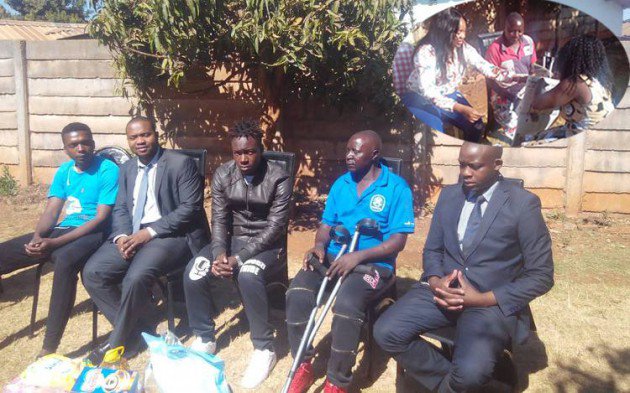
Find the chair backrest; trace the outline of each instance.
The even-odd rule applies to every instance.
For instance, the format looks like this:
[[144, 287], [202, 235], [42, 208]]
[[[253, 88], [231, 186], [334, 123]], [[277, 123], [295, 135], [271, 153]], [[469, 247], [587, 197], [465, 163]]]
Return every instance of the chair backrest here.
[[201, 176], [205, 179], [206, 171], [206, 161], [207, 151], [204, 149], [179, 149], [174, 151], [192, 158], [195, 162], [197, 166], [199, 172]]
[[271, 151], [264, 151], [263, 156], [266, 160], [280, 164], [291, 176], [291, 183], [293, 186], [295, 182], [296, 162], [296, 154], [291, 152]]
[[[523, 179], [513, 178], [502, 177], [502, 181], [518, 185], [519, 186], [522, 188], [524, 188], [524, 181]], [[461, 174], [458, 178], [458, 183], [462, 183], [462, 181]]]
[[522, 188], [524, 188], [524, 181], [523, 179], [513, 178], [509, 178], [503, 177], [503, 181], [511, 183], [513, 183], [520, 186]]
[[389, 168], [391, 172], [399, 176], [400, 176], [401, 173], [403, 160], [401, 158], [387, 157], [381, 157], [381, 164], [385, 165]]
[[[296, 165], [296, 154], [291, 152], [271, 151], [263, 151], [263, 157], [267, 160], [279, 164], [289, 173], [292, 187], [295, 185]], [[272, 286], [273, 284], [280, 283], [287, 288], [289, 283], [288, 272], [288, 265], [287, 261], [288, 255], [287, 251], [288, 243], [288, 226], [283, 235], [282, 240], [284, 252], [280, 257], [285, 268], [276, 275], [276, 277], [271, 278], [270, 282], [267, 286]], [[285, 296], [280, 296], [281, 304]], [[290, 206], [293, 207], [293, 197], [292, 197]], [[284, 305], [282, 305], [282, 309], [284, 309]]]
[[98, 156], [103, 157], [110, 160], [120, 166], [132, 158], [132, 155], [124, 149], [120, 147], [114, 146], [109, 146], [96, 150], [95, 155]]
[[[192, 158], [195, 162], [197, 166], [200, 176], [200, 180], [203, 188], [205, 187], [206, 161], [207, 151], [204, 149], [176, 149], [178, 150], [173, 150], [174, 152], [185, 155]], [[209, 239], [211, 233], [208, 219], [204, 208], [202, 212], [203, 222], [204, 228]]]
[[499, 37], [503, 34], [503, 31], [499, 31], [497, 32], [493, 32], [489, 33], [481, 34], [478, 35], [478, 40], [480, 52], [481, 56], [485, 56], [485, 54], [489, 46]]

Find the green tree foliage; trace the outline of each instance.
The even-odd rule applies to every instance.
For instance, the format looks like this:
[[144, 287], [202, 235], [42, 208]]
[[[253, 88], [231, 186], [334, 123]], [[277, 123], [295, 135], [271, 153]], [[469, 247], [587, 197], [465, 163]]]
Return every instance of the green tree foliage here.
[[42, 20], [56, 22], [85, 22], [86, 18], [85, 12], [86, 0], [6, 0], [6, 4], [19, 14], [13, 17], [28, 20]]
[[240, 63], [261, 71], [256, 74], [266, 76], [268, 86], [282, 87], [281, 92], [269, 87], [273, 99], [279, 102], [293, 96], [321, 96], [336, 102], [358, 101], [365, 100], [388, 106], [393, 104], [390, 69], [395, 49], [406, 33], [400, 16], [410, 8], [412, 0], [316, 0], [104, 0], [100, 11], [90, 24], [90, 33], [114, 51], [119, 72], [143, 95], [157, 78], [164, 77], [176, 87], [189, 72], [200, 69], [208, 71], [220, 65]]
[[0, 6], [0, 19], [10, 19], [11, 17], [10, 13], [6, 10], [6, 8], [1, 5]]

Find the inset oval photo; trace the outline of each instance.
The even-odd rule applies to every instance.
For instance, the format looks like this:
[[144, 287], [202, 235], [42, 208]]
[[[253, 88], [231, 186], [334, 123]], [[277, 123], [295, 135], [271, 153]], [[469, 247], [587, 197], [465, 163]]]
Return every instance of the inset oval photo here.
[[412, 114], [434, 130], [468, 141], [509, 146], [539, 145], [566, 138], [591, 128], [611, 113], [620, 102], [628, 86], [629, 66], [625, 50], [617, 38], [604, 24], [619, 21], [599, 21], [583, 12], [565, 5], [542, 1], [522, 1], [520, 9], [509, 9], [503, 1], [469, 2], [435, 13], [436, 7], [444, 8], [440, 1], [416, 5], [410, 15], [410, 33], [398, 49], [393, 62], [394, 86], [402, 101]]

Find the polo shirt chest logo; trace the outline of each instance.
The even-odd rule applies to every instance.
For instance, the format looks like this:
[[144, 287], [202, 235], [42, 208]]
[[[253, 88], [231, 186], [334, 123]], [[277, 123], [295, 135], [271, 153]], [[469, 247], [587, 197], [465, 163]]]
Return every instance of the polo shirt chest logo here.
[[384, 210], [386, 203], [386, 199], [383, 195], [379, 194], [378, 194], [371, 196], [370, 203], [370, 210], [374, 212], [381, 212]]

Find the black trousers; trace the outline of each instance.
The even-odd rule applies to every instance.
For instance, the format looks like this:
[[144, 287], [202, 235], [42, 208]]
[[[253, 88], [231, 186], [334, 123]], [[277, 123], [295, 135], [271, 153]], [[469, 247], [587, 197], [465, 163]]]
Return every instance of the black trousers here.
[[[379, 318], [375, 326], [374, 334], [376, 342], [402, 365], [410, 376], [427, 388], [441, 392], [464, 392], [477, 391], [485, 384], [490, 381], [494, 367], [510, 340], [510, 332], [514, 331], [516, 319], [511, 317], [505, 317], [498, 306], [488, 307], [468, 308], [461, 312], [448, 312], [437, 306], [433, 300], [433, 293], [428, 286], [417, 283]], [[419, 337], [423, 332], [445, 326], [456, 326], [455, 344], [452, 363], [445, 358], [434, 346]]]
[[[70, 316], [76, 297], [78, 274], [81, 270], [90, 256], [102, 244], [103, 236], [102, 232], [96, 232], [84, 236], [53, 251], [50, 257], [54, 267], [53, 283], [43, 345], [44, 350], [56, 351]], [[45, 260], [33, 258], [26, 254], [24, 247], [32, 238], [34, 234], [30, 233], [7, 241], [0, 244], [0, 272], [9, 272], [24, 267], [36, 264]], [[72, 226], [67, 228], [56, 228], [49, 234], [48, 238], [56, 238], [74, 229]]]
[[[377, 291], [383, 287], [391, 277], [391, 271], [385, 267], [374, 266], [379, 274], [377, 278], [360, 274], [350, 274], [344, 280], [340, 288], [333, 307], [332, 338], [331, 354], [327, 368], [327, 376], [330, 381], [337, 386], [346, 388], [352, 381], [352, 368], [355, 363], [362, 325], [365, 319], [367, 305]], [[295, 357], [312, 309], [315, 307], [317, 294], [324, 277], [317, 272], [300, 270], [293, 280], [287, 294], [287, 319], [288, 335], [292, 356]], [[305, 353], [304, 361], [310, 360], [314, 355], [314, 349], [311, 345]], [[333, 288], [335, 280], [328, 284], [328, 290]], [[331, 259], [331, 255], [326, 258]]]
[[[283, 251], [280, 247], [264, 251], [245, 261], [237, 276], [237, 283], [250, 329], [250, 335], [254, 348], [262, 350], [273, 350], [274, 329], [269, 320], [269, 310], [268, 299], [265, 286], [271, 279], [278, 276], [287, 267], [280, 257]], [[207, 340], [216, 341], [214, 317], [217, 311], [212, 300], [211, 281], [217, 278], [212, 275], [210, 271], [211, 262], [218, 256], [211, 255], [210, 245], [206, 245], [188, 264], [184, 277], [184, 286], [189, 322], [194, 334]], [[239, 238], [232, 238], [230, 250], [230, 255], [238, 252], [246, 243], [247, 239]]]
[[124, 260], [120, 254], [115, 244], [109, 241], [102, 245], [94, 255], [88, 261], [83, 272], [83, 282], [91, 297], [99, 309], [113, 325], [113, 330], [108, 341], [113, 348], [122, 345], [128, 346], [139, 338], [134, 333], [139, 334], [138, 327], [145, 319], [145, 311], [150, 310], [151, 300], [150, 291], [156, 279], [165, 274], [183, 265], [190, 258], [191, 253], [185, 237], [169, 237], [167, 238], [154, 238], [140, 248], [131, 260]]

